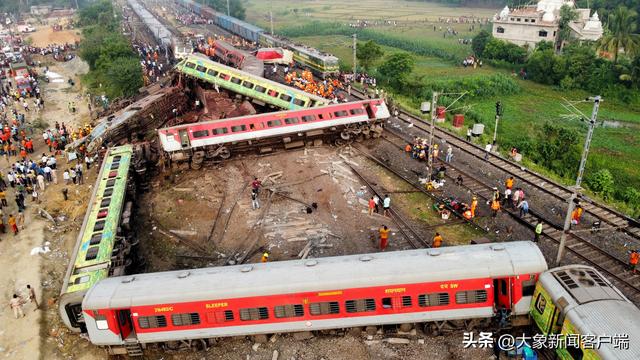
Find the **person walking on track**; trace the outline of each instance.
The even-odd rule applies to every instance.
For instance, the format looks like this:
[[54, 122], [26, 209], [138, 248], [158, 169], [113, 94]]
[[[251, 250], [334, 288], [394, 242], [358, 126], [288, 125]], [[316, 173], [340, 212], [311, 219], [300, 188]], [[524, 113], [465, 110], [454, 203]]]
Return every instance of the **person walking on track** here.
[[388, 239], [390, 230], [386, 225], [382, 225], [379, 230], [380, 242], [380, 250], [383, 251], [385, 250], [388, 244]]

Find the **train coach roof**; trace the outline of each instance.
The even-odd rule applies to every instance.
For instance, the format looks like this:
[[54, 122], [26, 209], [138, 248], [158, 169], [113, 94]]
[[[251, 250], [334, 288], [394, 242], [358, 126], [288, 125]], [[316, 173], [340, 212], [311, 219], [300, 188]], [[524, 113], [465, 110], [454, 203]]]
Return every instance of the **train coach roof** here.
[[227, 20], [255, 33], [258, 33], [263, 32], [265, 31], [261, 28], [246, 22], [230, 16], [220, 14], [218, 17], [222, 18]]
[[600, 347], [597, 351], [602, 359], [636, 360], [640, 359], [640, 310], [633, 304], [629, 302], [620, 300], [604, 300], [591, 302], [575, 307], [567, 312], [566, 317], [575, 328], [579, 334], [600, 336], [613, 337], [620, 335], [628, 335], [628, 349], [617, 349], [609, 340], [602, 341]]
[[83, 309], [126, 308], [133, 306], [235, 298], [314, 291], [322, 291], [379, 286], [509, 276], [517, 274], [540, 273], [548, 268], [541, 251], [533, 242], [522, 242], [474, 245], [367, 254], [265, 263], [144, 274], [109, 278], [101, 281], [88, 292], [83, 303]]

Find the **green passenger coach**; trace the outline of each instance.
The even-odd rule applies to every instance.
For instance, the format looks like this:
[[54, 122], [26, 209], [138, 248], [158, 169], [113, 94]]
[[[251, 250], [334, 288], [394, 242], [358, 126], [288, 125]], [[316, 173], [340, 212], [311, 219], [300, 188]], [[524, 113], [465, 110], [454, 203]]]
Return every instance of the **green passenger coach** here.
[[263, 105], [267, 104], [276, 107], [288, 110], [295, 110], [309, 108], [329, 104], [328, 100], [282, 84], [238, 70], [210, 60], [200, 54], [193, 54], [178, 63], [175, 68], [181, 73], [197, 78], [233, 92], [250, 98], [256, 103]]
[[59, 312], [65, 324], [73, 331], [81, 331], [83, 324], [81, 305], [85, 293], [98, 281], [112, 275], [122, 275], [125, 263], [123, 257], [125, 246], [119, 232], [122, 212], [125, 205], [129, 172], [133, 151], [132, 145], [124, 145], [109, 149], [103, 160], [75, 247], [64, 280], [59, 303]]

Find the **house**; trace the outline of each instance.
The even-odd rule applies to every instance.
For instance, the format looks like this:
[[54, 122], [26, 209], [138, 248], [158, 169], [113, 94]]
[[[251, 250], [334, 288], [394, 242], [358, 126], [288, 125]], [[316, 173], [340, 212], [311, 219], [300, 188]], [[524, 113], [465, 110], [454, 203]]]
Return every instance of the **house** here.
[[538, 5], [525, 6], [511, 9], [507, 6], [498, 14], [493, 17], [493, 37], [523, 46], [527, 45], [533, 48], [539, 41], [546, 41], [557, 42], [559, 33], [560, 9], [564, 4], [574, 8], [578, 15], [578, 19], [570, 23], [571, 35], [574, 39], [595, 41], [602, 37], [603, 28], [596, 11], [592, 16], [590, 9], [577, 9], [573, 0], [539, 0]]

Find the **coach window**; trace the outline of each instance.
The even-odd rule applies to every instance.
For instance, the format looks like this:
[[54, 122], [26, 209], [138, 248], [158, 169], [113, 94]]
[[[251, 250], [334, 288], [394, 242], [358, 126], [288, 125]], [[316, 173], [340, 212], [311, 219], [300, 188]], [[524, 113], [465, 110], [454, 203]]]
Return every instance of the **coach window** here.
[[455, 294], [456, 300], [456, 304], [463, 304], [482, 303], [487, 301], [487, 290], [469, 290], [467, 291], [460, 291]]
[[108, 330], [108, 323], [105, 315], [96, 315], [95, 318], [97, 330]]
[[364, 113], [364, 110], [362, 109], [351, 109], [350, 112], [352, 115], [359, 115]]
[[206, 67], [200, 65], [199, 64], [196, 68], [197, 71], [205, 73], [207, 69], [206, 68]]
[[279, 120], [271, 120], [273, 121], [268, 121], [267, 124], [268, 127], [281, 126], [281, 121]]
[[545, 310], [546, 306], [546, 299], [543, 295], [542, 293], [539, 293], [535, 301], [535, 307], [537, 311], [541, 314], [543, 314]]
[[245, 80], [242, 84], [242, 86], [249, 89], [253, 88], [254, 84], [250, 82], [246, 81]]
[[382, 308], [384, 309], [388, 309], [392, 308], [392, 298], [388, 297], [382, 299]]
[[254, 89], [257, 92], [263, 93], [267, 90], [266, 88], [259, 85], [256, 85]]
[[232, 77], [230, 81], [235, 84], [240, 84], [242, 80], [240, 78]]
[[99, 247], [97, 246], [92, 246], [94, 247], [89, 247], [86, 254], [85, 260], [88, 261], [96, 259], [99, 251]]
[[268, 93], [268, 95], [274, 97], [278, 97], [279, 93], [277, 91], [273, 90], [269, 90]]
[[209, 75], [214, 77], [218, 75], [219, 72], [215, 70], [211, 69], [208, 69], [206, 73]]
[[304, 100], [298, 99], [297, 98], [293, 100], [294, 105], [301, 106], [301, 107], [305, 106], [306, 102]]
[[274, 306], [274, 316], [277, 318], [301, 317], [305, 315], [304, 314], [303, 305], [300, 304], [290, 305]]
[[346, 312], [350, 313], [361, 312], [368, 312], [376, 310], [375, 299], [359, 299], [357, 300], [347, 300], [345, 303]]
[[281, 94], [280, 97], [281, 100], [289, 102], [290, 100], [291, 102], [292, 97], [288, 95], [285, 94]]
[[231, 78], [231, 76], [223, 73], [220, 73], [219, 75], [219, 79], [220, 78], [227, 81]]
[[334, 114], [336, 117], [343, 117], [348, 115], [348, 112], [346, 111], [338, 111], [334, 112]]
[[246, 125], [238, 125], [236, 126], [232, 126], [231, 129], [232, 132], [241, 132], [246, 130]]
[[285, 118], [285, 124], [295, 124], [299, 123], [299, 119], [297, 118]]
[[94, 233], [91, 238], [90, 241], [89, 245], [91, 246], [98, 245], [100, 242], [102, 238], [102, 233], [100, 232], [96, 233]]
[[200, 138], [209, 136], [209, 134], [208, 130], [198, 130], [193, 132], [192, 135], [195, 138]]
[[154, 328], [166, 327], [167, 326], [166, 317], [163, 315], [159, 315], [157, 316], [143, 316], [138, 318], [138, 323], [139, 327], [143, 329]]
[[429, 294], [422, 294], [418, 296], [418, 306], [423, 307], [440, 306], [449, 304], [449, 293], [431, 293]]
[[196, 65], [197, 64], [188, 62], [184, 65], [188, 68], [191, 68], [192, 69], [196, 67]]
[[233, 310], [226, 310], [222, 311], [210, 312], [206, 314], [208, 324], [209, 323], [218, 323], [229, 322], [234, 320], [234, 315], [232, 311]]
[[111, 200], [110, 196], [109, 198], [104, 198], [101, 200], [100, 207], [105, 207], [109, 206]]
[[219, 135], [228, 133], [228, 129], [226, 128], [215, 128], [217, 129], [213, 129], [212, 132], [215, 135]]
[[106, 186], [107, 187], [113, 187], [115, 184], [116, 180], [115, 179], [111, 179], [107, 181]]
[[522, 282], [522, 296], [532, 296], [535, 290], [535, 280], [533, 276], [531, 276], [531, 278]]
[[257, 308], [248, 308], [240, 309], [240, 319], [243, 321], [257, 320], [261, 320], [268, 319], [268, 311], [266, 307], [261, 307]]
[[311, 303], [309, 306], [309, 310], [310, 314], [315, 316], [320, 315], [337, 314], [340, 312], [339, 307], [339, 303], [336, 301], [332, 302], [321, 302]]
[[94, 226], [94, 231], [99, 231], [103, 229], [105, 224], [105, 221], [103, 220], [96, 222]]
[[200, 324], [200, 317], [198, 313], [185, 313], [181, 314], [172, 314], [171, 316], [172, 322], [174, 326], [181, 326], [196, 325]]
[[81, 276], [76, 278], [73, 283], [75, 285], [83, 284], [89, 281], [91, 277], [92, 276], [86, 275], [88, 276]]
[[310, 122], [315, 120], [315, 116], [313, 115], [309, 115], [305, 116], [302, 116], [302, 121], [305, 122]]

